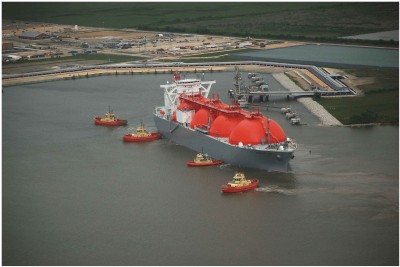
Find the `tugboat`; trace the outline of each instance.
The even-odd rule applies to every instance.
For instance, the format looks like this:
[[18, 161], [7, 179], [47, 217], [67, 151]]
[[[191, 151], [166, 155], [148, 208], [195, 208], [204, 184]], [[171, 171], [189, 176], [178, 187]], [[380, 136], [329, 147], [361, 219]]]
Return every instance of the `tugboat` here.
[[136, 133], [125, 135], [124, 134], [123, 141], [126, 142], [145, 142], [150, 141], [157, 140], [161, 138], [161, 134], [157, 132], [148, 132], [143, 123], [141, 121], [141, 125], [136, 129]]
[[205, 166], [218, 165], [223, 163], [223, 161], [221, 160], [213, 160], [208, 154], [198, 153], [195, 158], [194, 161], [187, 162], [187, 165], [190, 167], [201, 166]]
[[109, 105], [109, 110], [105, 115], [105, 117], [96, 117], [95, 119], [95, 123], [96, 125], [113, 126], [126, 126], [127, 124], [127, 120], [125, 119], [118, 119], [111, 109], [110, 111], [110, 107]]
[[221, 189], [223, 193], [232, 193], [241, 192], [253, 189], [257, 187], [259, 183], [259, 179], [252, 179], [250, 180], [246, 179], [244, 173], [240, 172], [236, 172], [233, 178], [233, 181], [228, 183], [227, 184], [222, 186]]

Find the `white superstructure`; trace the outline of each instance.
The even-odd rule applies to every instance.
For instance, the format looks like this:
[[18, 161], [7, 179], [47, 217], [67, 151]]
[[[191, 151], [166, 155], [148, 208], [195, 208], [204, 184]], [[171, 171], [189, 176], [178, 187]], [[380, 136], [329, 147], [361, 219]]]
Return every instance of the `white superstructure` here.
[[166, 110], [166, 113], [171, 115], [177, 108], [179, 104], [179, 96], [184, 93], [189, 95], [192, 94], [198, 94], [200, 91], [203, 97], [208, 97], [211, 87], [217, 81], [203, 81], [196, 79], [180, 79], [180, 74], [176, 73], [174, 75], [174, 82], [171, 84], [160, 85], [160, 87], [164, 89], [164, 106]]

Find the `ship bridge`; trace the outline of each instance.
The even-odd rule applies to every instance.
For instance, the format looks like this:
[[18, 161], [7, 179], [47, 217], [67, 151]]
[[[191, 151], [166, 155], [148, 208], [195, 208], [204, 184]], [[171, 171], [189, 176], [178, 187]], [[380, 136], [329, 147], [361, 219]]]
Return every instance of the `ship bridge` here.
[[173, 83], [169, 83], [159, 86], [164, 89], [164, 98], [165, 108], [170, 112], [175, 110], [179, 104], [179, 96], [183, 94], [196, 94], [200, 93], [203, 97], [208, 97], [211, 87], [217, 81], [201, 81], [197, 79], [185, 79], [179, 80], [175, 75], [175, 79]]

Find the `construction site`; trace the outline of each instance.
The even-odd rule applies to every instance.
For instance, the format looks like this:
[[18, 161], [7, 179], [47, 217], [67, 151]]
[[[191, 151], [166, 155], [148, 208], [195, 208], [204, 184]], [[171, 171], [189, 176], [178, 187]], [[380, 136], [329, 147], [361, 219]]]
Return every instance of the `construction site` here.
[[61, 25], [42, 23], [3, 20], [3, 61], [29, 60], [85, 54], [99, 53], [138, 56], [148, 59], [154, 60], [166, 58], [179, 58], [180, 56], [236, 49], [250, 48], [259, 48], [266, 49], [298, 45], [296, 42], [285, 42], [262, 40], [254, 40], [250, 38], [242, 38], [186, 34], [147, 32], [128, 29], [120, 30], [107, 29], [103, 28], [84, 27], [77, 25]]
[[40, 59], [63, 59], [59, 62], [50, 62], [38, 64], [31, 68], [25, 65], [22, 71], [11, 65], [3, 65], [3, 73], [10, 74], [21, 72], [29, 72], [37, 70], [48, 70], [69, 65], [87, 65], [108, 63], [103, 60], [89, 62], [79, 59], [80, 55], [96, 54], [125, 56], [127, 61], [139, 61], [143, 62], [165, 60], [179, 61], [180, 57], [216, 52], [246, 49], [269, 49], [299, 45], [301, 43], [266, 40], [254, 40], [250, 38], [242, 38], [218, 36], [186, 34], [149, 32], [126, 29], [122, 30], [87, 27], [76, 25], [61, 25], [45, 23], [26, 22], [11, 20], [3, 20], [2, 31], [3, 42], [2, 47], [2, 63], [14, 62], [33, 61]]

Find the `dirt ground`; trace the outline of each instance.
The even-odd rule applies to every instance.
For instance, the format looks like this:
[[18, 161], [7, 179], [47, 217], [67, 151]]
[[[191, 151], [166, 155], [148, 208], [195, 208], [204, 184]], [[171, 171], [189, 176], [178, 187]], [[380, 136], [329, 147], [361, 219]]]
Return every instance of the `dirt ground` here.
[[2, 65], [2, 74], [13, 74], [26, 73], [40, 71], [45, 71], [64, 68], [73, 66], [77, 65], [81, 66], [88, 65], [93, 65], [104, 64], [108, 62], [101, 60], [87, 60], [71, 59], [66, 60], [57, 60], [49, 62], [42, 62], [22, 63], [18, 64], [18, 63], [6, 65]]
[[[13, 35], [17, 36], [22, 34], [25, 31], [33, 31], [45, 33], [66, 33], [66, 28], [72, 30], [76, 25], [62, 25], [46, 23], [31, 22], [27, 22], [14, 20], [2, 20], [2, 32], [3, 36]], [[92, 28], [86, 27], [78, 26], [78, 31], [86, 31]]]
[[282, 42], [284, 43], [275, 44], [271, 44], [266, 46], [264, 49], [269, 49], [282, 48], [295, 46], [304, 45], [304, 43], [300, 42]]
[[287, 71], [286, 73], [291, 79], [296, 81], [296, 84], [304, 90], [309, 90], [311, 85], [296, 72], [297, 71], [289, 70], [291, 71]]
[[[146, 45], [139, 47], [135, 46], [127, 49], [114, 49], [110, 48], [96, 49], [98, 53], [132, 55], [145, 57], [149, 60], [169, 59], [179, 61], [181, 56], [204, 54], [215, 52], [227, 51], [237, 49], [237, 43], [254, 41], [241, 38], [218, 36], [187, 34], [177, 34], [167, 37], [158, 33], [132, 30], [120, 30], [85, 27], [70, 25], [56, 25], [56, 24], [3, 20], [3, 41], [7, 40], [14, 42], [14, 47], [19, 48], [20, 52], [15, 53], [21, 56], [36, 53], [62, 52], [64, 56], [70, 55], [71, 50], [83, 51], [82, 43], [88, 43], [92, 45], [103, 42], [116, 41], [139, 43], [144, 39], [148, 41]], [[21, 73], [56, 69], [79, 65], [92, 65], [106, 63], [99, 60], [92, 61], [73, 59], [45, 62], [38, 62], [15, 64], [8, 64], [3, 66], [3, 74]], [[252, 66], [244, 68], [250, 71], [275, 73], [280, 72], [289, 72], [305, 89], [313, 86], [321, 86], [325, 85], [313, 75], [302, 70], [293, 71], [285, 68], [271, 68]], [[24, 31], [35, 31], [60, 36], [61, 40], [22, 40], [17, 37]], [[301, 42], [273, 42], [263, 47], [254, 44], [251, 48], [262, 49], [271, 49], [303, 45]], [[53, 75], [46, 77], [37, 77], [15, 80], [14, 82], [24, 82], [51, 79], [62, 79], [70, 76], [64, 74], [59, 76]], [[205, 46], [211, 44], [217, 47], [209, 47], [203, 50], [193, 50], [189, 47]], [[97, 70], [90, 73], [84, 75], [99, 75]], [[164, 54], [158, 54], [157, 50], [165, 50]], [[3, 80], [3, 84], [8, 84], [12, 82]], [[212, 68], [216, 70], [221, 68]], [[76, 73], [71, 76], [80, 74]]]
[[338, 69], [330, 68], [325, 68], [328, 72], [342, 75], [346, 77], [346, 79], [345, 79], [340, 80], [349, 87], [355, 90], [357, 94], [355, 95], [359, 96], [363, 96], [364, 94], [362, 90], [360, 90], [358, 86], [369, 84], [371, 84], [375, 82], [375, 78], [371, 77], [357, 77], [353, 75], [347, 73], [342, 70]]
[[[229, 50], [235, 49], [238, 43], [253, 41], [240, 38], [218, 36], [187, 34], [175, 34], [171, 36], [160, 35], [156, 32], [152, 32], [129, 30], [119, 30], [78, 26], [72, 25], [61, 25], [46, 23], [39, 23], [9, 20], [3, 20], [2, 29], [3, 37], [3, 41], [9, 41], [14, 43], [14, 47], [21, 48], [30, 47], [29, 52], [16, 51], [16, 56], [31, 55], [36, 47], [42, 47], [37, 50], [38, 53], [63, 52], [63, 56], [67, 56], [69, 51], [74, 50], [83, 50], [82, 43], [88, 43], [91, 50], [97, 43], [108, 42], [124, 42], [137, 44], [145, 40], [149, 43], [141, 46], [133, 46], [127, 49], [94, 48], [100, 53], [112, 53], [129, 54], [151, 58], [173, 57], [177, 59], [183, 55], [191, 55]], [[28, 40], [18, 38], [25, 31], [34, 31], [58, 36], [59, 39]], [[262, 48], [258, 45], [251, 46], [251, 48], [260, 49], [272, 49], [300, 45], [303, 43], [295, 42], [283, 42], [269, 44]], [[206, 46], [208, 45], [215, 45], [215, 47], [208, 47], [203, 50], [192, 50], [191, 47]], [[164, 50], [161, 54], [156, 51]], [[258, 40], [263, 42], [268, 40]]]
[[74, 37], [87, 38], [98, 38], [102, 39], [107, 38], [124, 38], [122, 39], [129, 38], [138, 38], [151, 35], [154, 36], [154, 33], [146, 32], [116, 31], [106, 30], [108, 31], [100, 30], [99, 31], [85, 32], [79, 32], [74, 34]]

